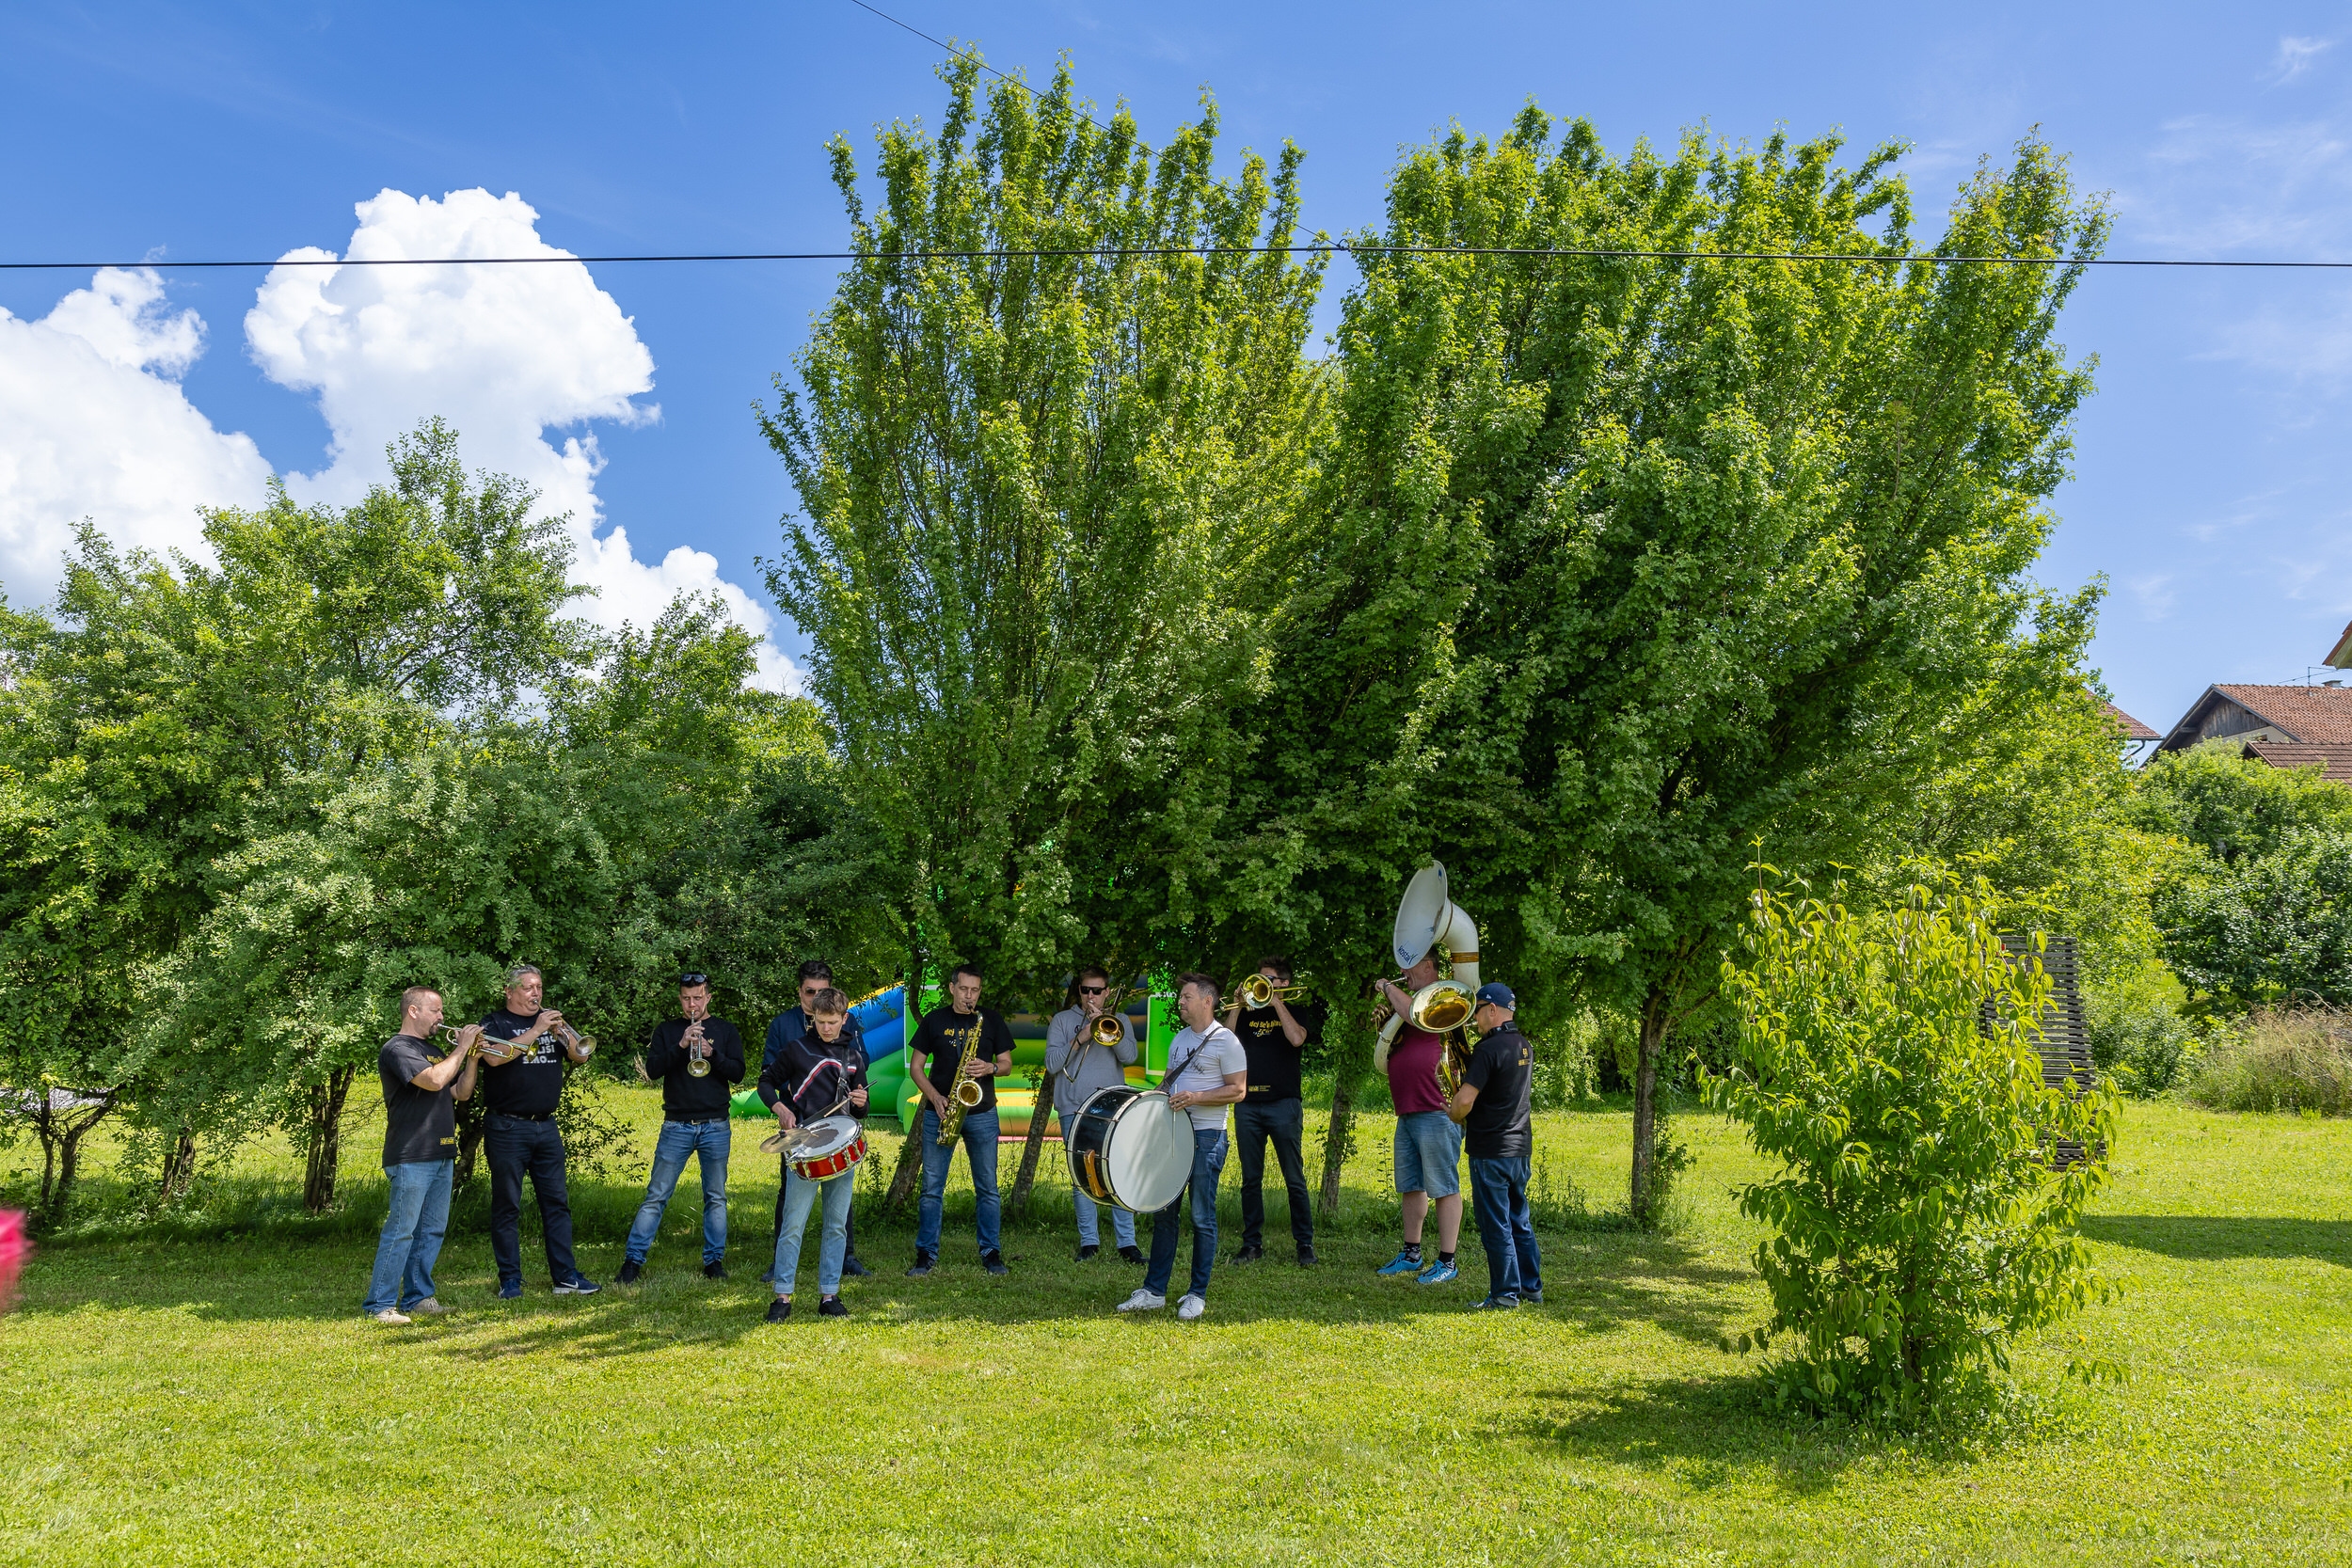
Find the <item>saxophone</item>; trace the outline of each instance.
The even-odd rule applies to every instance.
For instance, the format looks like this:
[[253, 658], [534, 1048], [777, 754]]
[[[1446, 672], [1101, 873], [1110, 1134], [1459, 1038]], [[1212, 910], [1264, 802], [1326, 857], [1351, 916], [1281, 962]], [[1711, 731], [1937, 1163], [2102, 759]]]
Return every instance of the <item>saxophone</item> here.
[[966, 1069], [976, 1057], [982, 1031], [980, 1017], [976, 1011], [968, 1038], [961, 1053], [946, 1114], [941, 1117], [941, 1127], [935, 1142], [942, 1147], [951, 1146], [956, 1142], [968, 1111], [980, 1103], [984, 1094], [977, 1081], [966, 1075]]

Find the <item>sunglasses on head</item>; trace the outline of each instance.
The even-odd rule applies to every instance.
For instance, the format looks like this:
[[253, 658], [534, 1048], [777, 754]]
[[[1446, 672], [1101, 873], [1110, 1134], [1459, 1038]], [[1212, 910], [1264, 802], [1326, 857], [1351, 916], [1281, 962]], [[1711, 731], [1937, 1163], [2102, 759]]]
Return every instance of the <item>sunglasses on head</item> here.
[[701, 973], [690, 972], [680, 975], [679, 984], [682, 989], [708, 986], [709, 981], [708, 975]]

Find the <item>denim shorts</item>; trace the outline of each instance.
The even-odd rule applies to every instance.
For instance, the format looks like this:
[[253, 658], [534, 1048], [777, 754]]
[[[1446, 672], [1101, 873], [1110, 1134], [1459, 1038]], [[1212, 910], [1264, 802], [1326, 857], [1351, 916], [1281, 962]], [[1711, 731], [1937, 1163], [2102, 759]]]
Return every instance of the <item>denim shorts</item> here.
[[1424, 1192], [1433, 1199], [1459, 1194], [1458, 1165], [1464, 1139], [1463, 1128], [1442, 1111], [1426, 1111], [1399, 1117], [1394, 1136], [1395, 1184], [1399, 1193]]

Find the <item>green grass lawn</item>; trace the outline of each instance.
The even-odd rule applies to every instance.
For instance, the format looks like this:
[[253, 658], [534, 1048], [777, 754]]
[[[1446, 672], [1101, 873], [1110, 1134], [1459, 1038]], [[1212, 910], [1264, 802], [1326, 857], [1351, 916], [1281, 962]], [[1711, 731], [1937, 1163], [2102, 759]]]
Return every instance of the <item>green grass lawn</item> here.
[[[1008, 1231], [1011, 1278], [988, 1279], [974, 1260], [967, 1194], [951, 1207], [945, 1267], [926, 1281], [900, 1278], [910, 1232], [865, 1226], [861, 1250], [887, 1272], [845, 1292], [855, 1318], [764, 1325], [760, 1270], [774, 1176], [739, 1125], [733, 1282], [699, 1278], [691, 1166], [642, 1287], [556, 1300], [527, 1234], [528, 1296], [499, 1304], [485, 1234], [453, 1236], [438, 1275], [454, 1317], [389, 1331], [358, 1318], [382, 1183], [347, 1179], [349, 1219], [221, 1240], [81, 1240], [46, 1248], [0, 1333], [0, 1560], [30, 1562], [1988, 1562], [2352, 1560], [2352, 1124], [2136, 1106], [2089, 1235], [2124, 1298], [2024, 1349], [2019, 1410], [1976, 1442], [1912, 1444], [1790, 1423], [1758, 1409], [1752, 1364], [1717, 1349], [1719, 1334], [1757, 1323], [1764, 1302], [1726, 1187], [1758, 1169], [1731, 1128], [1692, 1117], [1693, 1215], [1674, 1240], [1578, 1230], [1545, 1235], [1549, 1306], [1510, 1316], [1467, 1314], [1484, 1262], [1468, 1241], [1463, 1281], [1441, 1291], [1371, 1276], [1391, 1249], [1384, 1124], [1372, 1123], [1322, 1269], [1219, 1267], [1204, 1322], [1112, 1315], [1140, 1271], [1073, 1260], [1059, 1169], [1038, 1225]], [[1618, 1197], [1628, 1118], [1599, 1112], [1540, 1117], [1546, 1166], [1604, 1201]], [[584, 1267], [609, 1281], [638, 1182], [580, 1182]], [[2119, 1389], [2066, 1384], [2060, 1369], [2088, 1343], [2128, 1370]], [[237, 1180], [292, 1180], [260, 1150]], [[650, 1128], [651, 1093], [617, 1097]], [[1226, 1249], [1237, 1239], [1229, 1166]]]

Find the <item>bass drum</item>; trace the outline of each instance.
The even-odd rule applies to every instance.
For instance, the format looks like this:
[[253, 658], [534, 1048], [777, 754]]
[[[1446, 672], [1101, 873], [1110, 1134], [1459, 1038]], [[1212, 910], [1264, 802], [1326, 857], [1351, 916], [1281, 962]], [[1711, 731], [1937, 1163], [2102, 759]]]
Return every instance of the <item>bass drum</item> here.
[[1073, 1185], [1096, 1201], [1137, 1212], [1152, 1213], [1177, 1199], [1190, 1175], [1194, 1148], [1190, 1117], [1170, 1109], [1165, 1092], [1112, 1085], [1094, 1092], [1085, 1103], [1064, 1140]]

